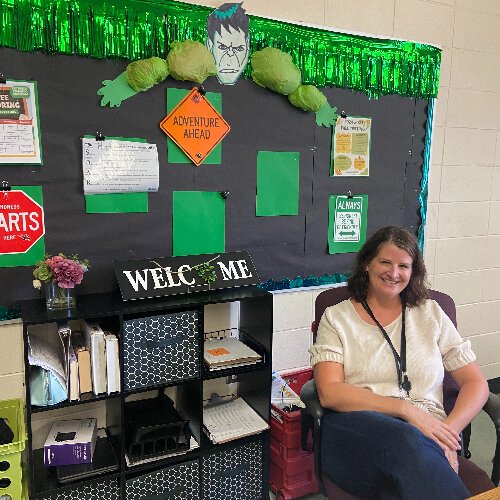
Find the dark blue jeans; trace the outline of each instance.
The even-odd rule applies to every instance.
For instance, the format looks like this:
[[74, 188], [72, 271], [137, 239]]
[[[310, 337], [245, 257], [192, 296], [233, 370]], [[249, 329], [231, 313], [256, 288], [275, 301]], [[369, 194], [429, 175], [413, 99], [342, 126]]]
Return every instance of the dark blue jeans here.
[[470, 497], [469, 493], [461, 480], [451, 467], [441, 448], [433, 441], [415, 427], [401, 420], [380, 413], [368, 411], [358, 411], [343, 413], [329, 412], [324, 418], [322, 424], [322, 468], [329, 478], [345, 490], [361, 498], [374, 499], [433, 500], [460, 500]]

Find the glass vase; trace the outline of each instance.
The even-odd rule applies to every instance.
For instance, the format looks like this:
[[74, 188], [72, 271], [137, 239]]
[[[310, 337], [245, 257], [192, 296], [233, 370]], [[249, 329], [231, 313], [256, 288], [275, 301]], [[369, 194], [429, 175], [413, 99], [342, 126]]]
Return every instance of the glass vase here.
[[75, 288], [63, 288], [59, 287], [57, 283], [53, 282], [45, 284], [46, 306], [48, 310], [58, 310], [69, 309], [75, 307], [76, 303], [75, 294]]

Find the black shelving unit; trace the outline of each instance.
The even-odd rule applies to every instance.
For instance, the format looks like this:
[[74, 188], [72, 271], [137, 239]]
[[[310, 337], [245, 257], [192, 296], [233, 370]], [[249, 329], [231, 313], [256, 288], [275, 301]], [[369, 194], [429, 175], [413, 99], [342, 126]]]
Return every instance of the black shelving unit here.
[[[118, 294], [96, 294], [77, 296], [77, 307], [68, 311], [47, 311], [43, 300], [24, 301], [21, 305], [25, 343], [26, 393], [30, 499], [44, 500], [89, 499], [109, 500], [122, 499], [133, 500], [150, 497], [167, 498], [229, 500], [266, 498], [268, 494], [269, 438], [268, 431], [259, 434], [238, 439], [222, 445], [212, 443], [203, 431], [203, 383], [218, 378], [238, 383], [238, 393], [266, 422], [270, 422], [271, 349], [272, 345], [272, 295], [254, 286], [129, 302], [123, 302]], [[103, 323], [119, 335], [120, 349], [121, 392], [109, 395], [84, 395], [80, 401], [66, 401], [57, 405], [45, 407], [32, 406], [30, 399], [30, 367], [28, 361], [28, 332], [37, 325], [60, 324], [75, 319], [82, 319]], [[64, 485], [58, 484], [54, 470], [43, 465], [43, 448], [34, 449], [34, 441], [43, 443], [46, 436], [34, 435], [33, 418], [45, 418], [44, 411], [50, 421], [68, 418], [68, 407], [73, 407], [77, 413], [96, 401], [105, 412], [105, 425], [119, 462], [119, 469], [93, 478]], [[145, 463], [134, 464], [126, 461], [127, 446], [125, 428], [128, 401], [150, 396], [152, 390], [161, 393], [175, 388], [174, 406], [181, 417], [190, 422], [190, 430], [198, 446], [184, 453], [162, 457]], [[192, 336], [191, 352], [178, 354], [189, 358], [189, 371], [176, 377], [165, 367], [166, 376], [162, 379], [161, 367], [175, 365], [176, 359], [162, 359], [160, 363], [151, 363], [161, 371], [151, 370], [151, 384], [133, 377], [133, 361], [140, 352], [125, 353], [130, 337], [128, 325], [145, 325], [149, 318], [173, 318], [175, 328], [181, 327], [183, 317], [192, 322], [191, 328], [184, 338]], [[215, 372], [209, 371], [203, 364], [204, 320], [204, 306], [231, 302], [239, 302], [239, 329], [242, 337], [259, 349], [262, 359], [258, 364], [228, 368]], [[47, 336], [57, 329], [53, 326], [47, 329]], [[176, 356], [175, 348], [165, 353]], [[136, 344], [147, 346], [150, 341]], [[176, 363], [181, 367], [187, 363]]]

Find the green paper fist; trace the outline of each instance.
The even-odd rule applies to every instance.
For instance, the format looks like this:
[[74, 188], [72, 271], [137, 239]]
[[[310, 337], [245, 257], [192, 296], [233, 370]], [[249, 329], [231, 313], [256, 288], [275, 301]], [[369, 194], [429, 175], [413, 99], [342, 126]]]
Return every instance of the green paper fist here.
[[101, 104], [104, 108], [108, 103], [110, 107], [118, 107], [121, 105], [122, 101], [137, 94], [129, 85], [126, 78], [126, 72], [122, 72], [118, 77], [113, 80], [105, 80], [102, 82], [104, 86], [97, 90], [97, 94], [102, 96]]
[[336, 107], [331, 107], [327, 101], [316, 113], [316, 125], [321, 126], [329, 127], [336, 124], [336, 121], [339, 115], [336, 113], [337, 109]]

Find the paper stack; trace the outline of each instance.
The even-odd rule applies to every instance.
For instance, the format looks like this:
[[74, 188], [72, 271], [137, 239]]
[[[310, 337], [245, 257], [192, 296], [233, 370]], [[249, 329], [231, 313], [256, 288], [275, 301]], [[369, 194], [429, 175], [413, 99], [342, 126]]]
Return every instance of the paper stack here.
[[217, 338], [204, 340], [204, 360], [210, 370], [222, 369], [228, 367], [241, 366], [251, 364], [255, 364], [263, 359], [259, 354], [235, 337]]
[[238, 398], [232, 401], [224, 403], [206, 406], [203, 411], [203, 423], [210, 439], [214, 443], [223, 443], [243, 437], [259, 433], [269, 428], [269, 426], [242, 398]]

